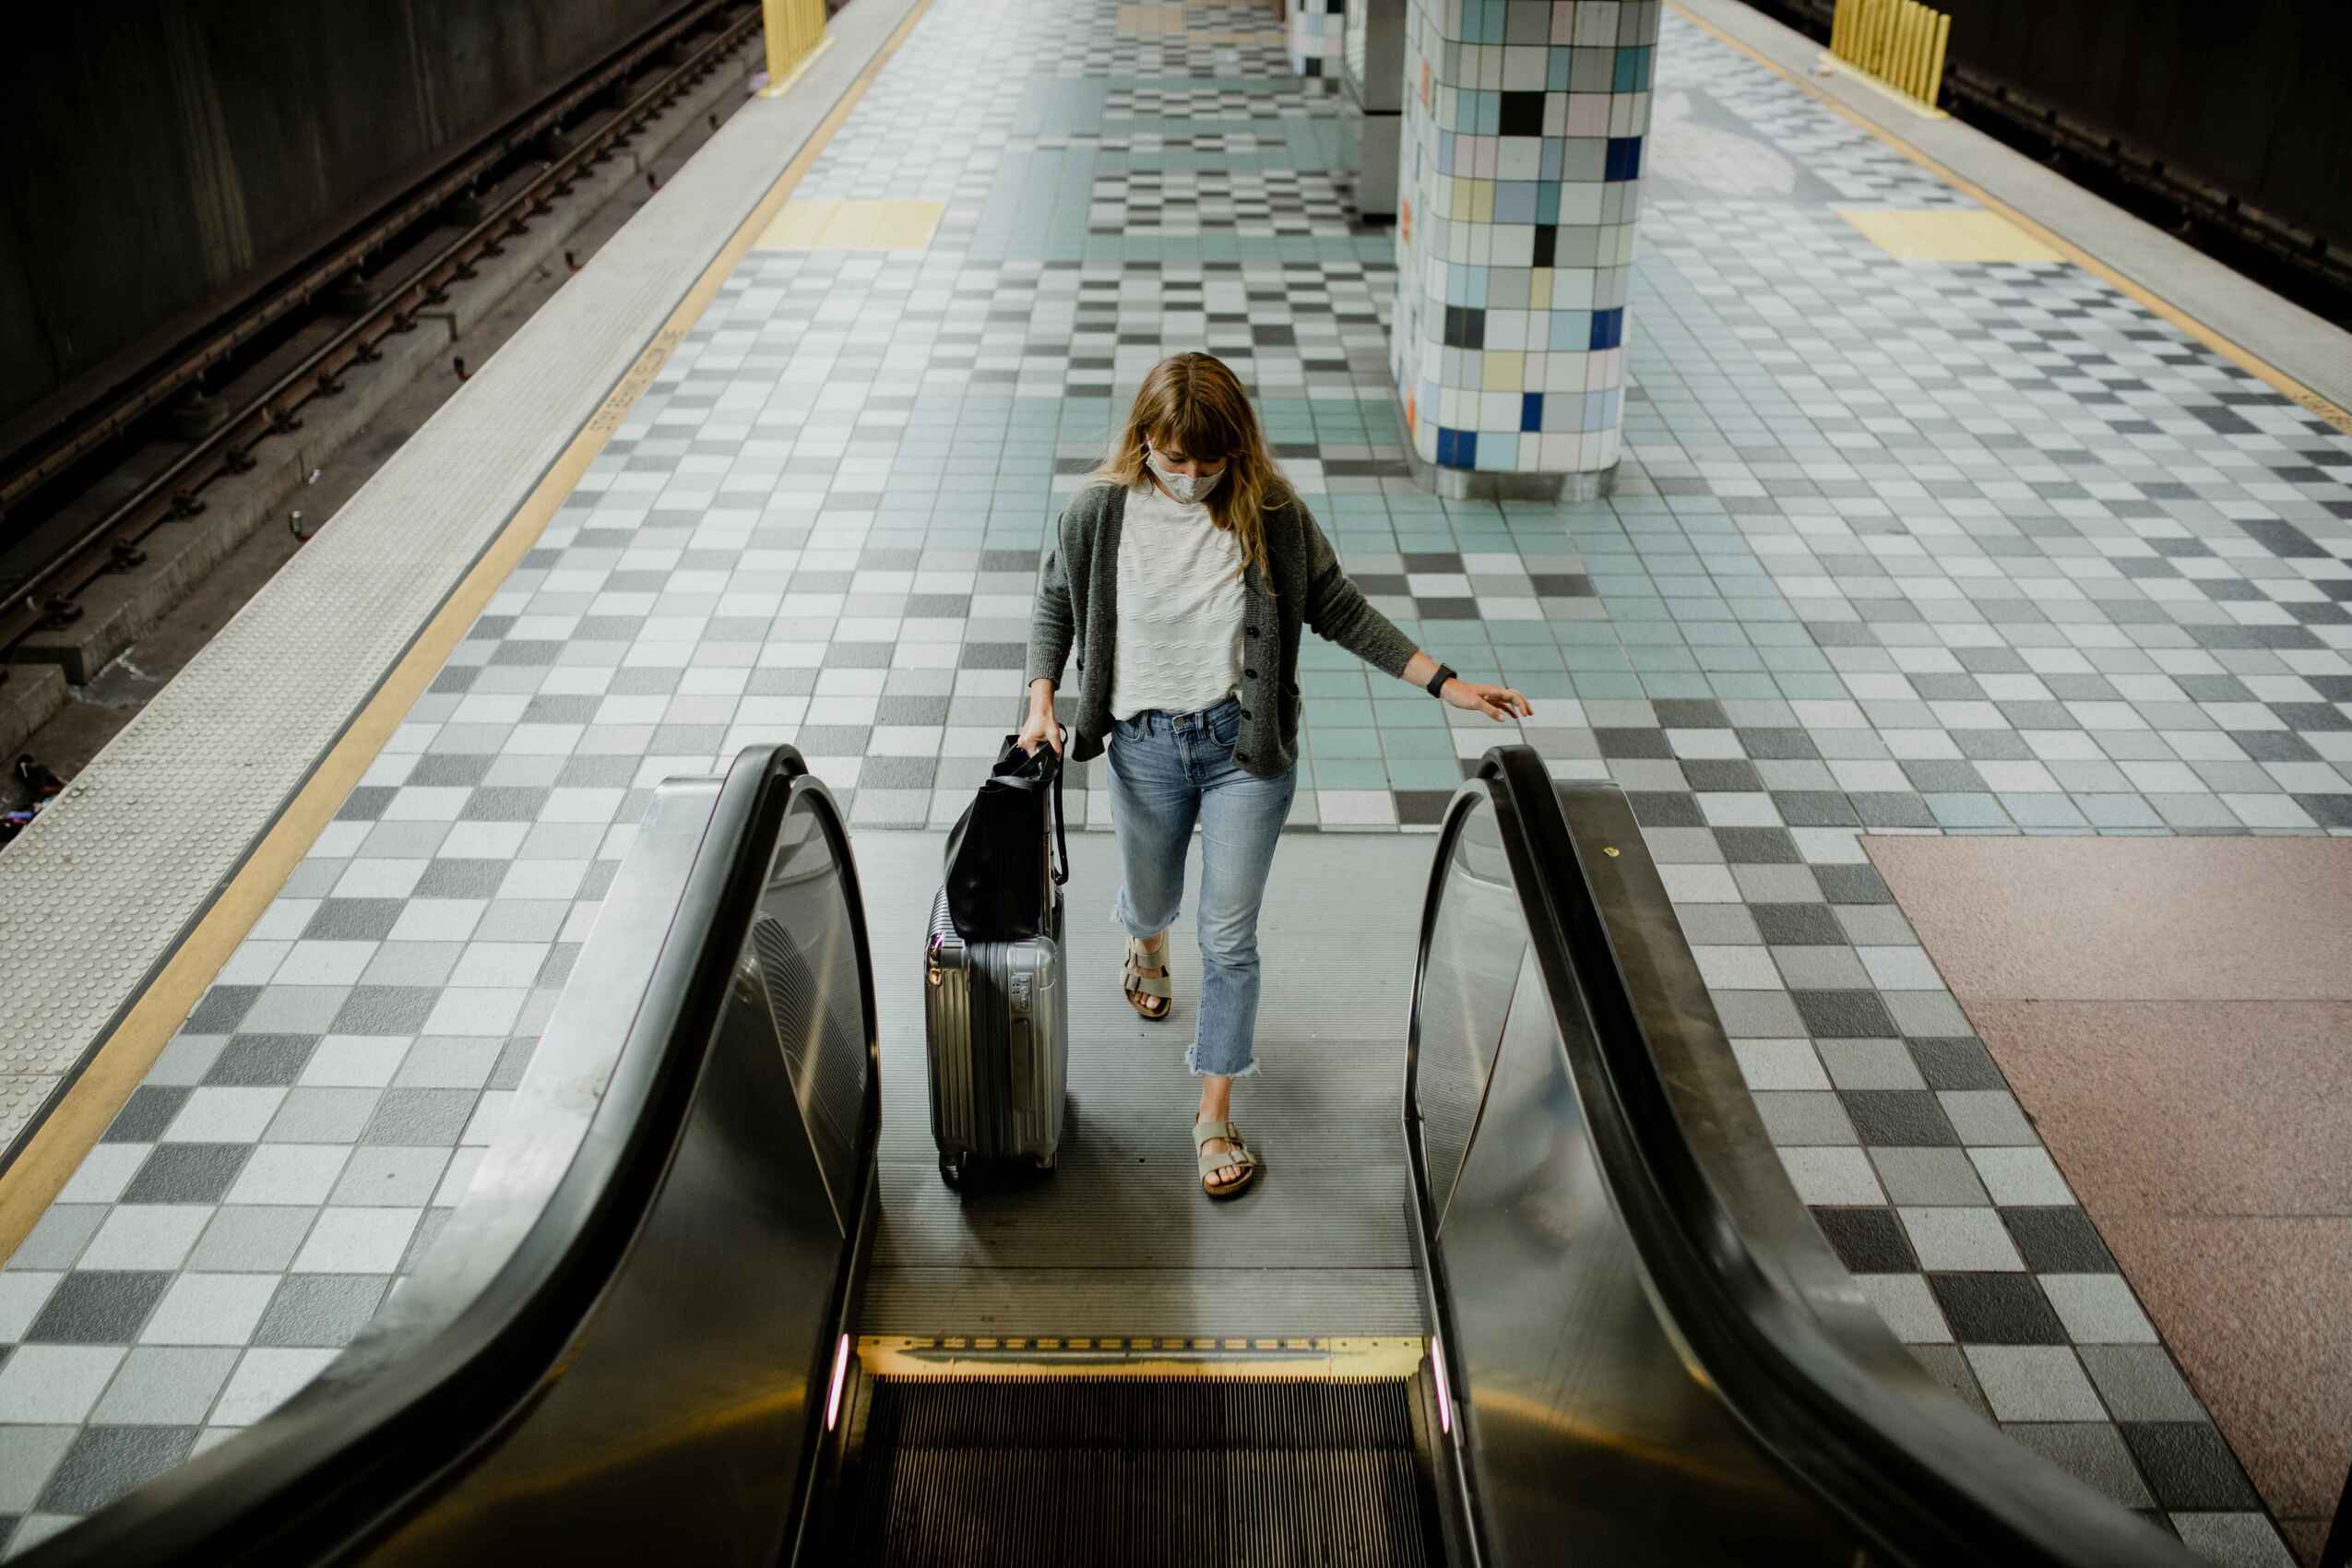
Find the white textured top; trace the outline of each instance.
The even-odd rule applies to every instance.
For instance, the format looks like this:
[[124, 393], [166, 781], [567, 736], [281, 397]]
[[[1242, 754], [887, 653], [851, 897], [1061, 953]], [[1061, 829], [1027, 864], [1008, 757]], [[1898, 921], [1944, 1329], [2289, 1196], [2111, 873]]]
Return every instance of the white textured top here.
[[1113, 719], [1123, 721], [1150, 709], [1184, 714], [1215, 706], [1238, 689], [1245, 599], [1238, 540], [1216, 525], [1206, 505], [1179, 505], [1147, 481], [1126, 499], [1117, 562], [1117, 634], [1111, 708]]

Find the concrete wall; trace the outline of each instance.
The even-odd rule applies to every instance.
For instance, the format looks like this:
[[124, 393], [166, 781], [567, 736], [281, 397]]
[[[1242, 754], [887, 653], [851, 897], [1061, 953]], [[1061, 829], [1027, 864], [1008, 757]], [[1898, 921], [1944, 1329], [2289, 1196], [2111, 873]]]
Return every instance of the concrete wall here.
[[0, 146], [8, 149], [0, 189], [0, 429], [75, 379], [112, 380], [163, 335], [198, 326], [219, 303], [283, 267], [362, 209], [674, 10], [679, 0], [144, 0], [24, 7], [0, 56]]

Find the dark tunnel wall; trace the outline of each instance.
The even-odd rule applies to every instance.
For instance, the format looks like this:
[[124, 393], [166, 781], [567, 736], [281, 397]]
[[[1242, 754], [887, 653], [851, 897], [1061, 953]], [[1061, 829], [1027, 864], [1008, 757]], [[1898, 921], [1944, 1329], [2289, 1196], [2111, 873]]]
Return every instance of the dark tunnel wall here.
[[197, 326], [221, 303], [290, 264], [356, 215], [682, 6], [681, 0], [88, 0], [38, 9], [0, 58], [0, 144], [6, 155], [0, 189], [0, 428], [78, 377], [101, 384], [116, 376], [160, 337]]
[[2352, 6], [2328, 0], [2253, 0], [2220, 6], [2204, 0], [1930, 0], [1951, 15], [1950, 57], [1974, 70], [2230, 195], [2340, 245], [2352, 244]]

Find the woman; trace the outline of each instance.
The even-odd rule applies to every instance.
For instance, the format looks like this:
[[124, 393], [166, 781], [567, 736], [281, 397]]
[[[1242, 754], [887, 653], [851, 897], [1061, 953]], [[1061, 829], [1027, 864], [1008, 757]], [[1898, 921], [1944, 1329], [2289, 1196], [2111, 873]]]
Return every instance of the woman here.
[[1054, 697], [1074, 648], [1077, 671], [1072, 756], [1084, 761], [1109, 750], [1110, 796], [1124, 875], [1114, 909], [1129, 936], [1122, 988], [1138, 1014], [1159, 1022], [1173, 1011], [1165, 937], [1178, 912], [1193, 826], [1205, 828], [1199, 935], [1206, 970], [1188, 1067], [1202, 1082], [1194, 1137], [1201, 1182], [1210, 1197], [1232, 1197], [1252, 1184], [1262, 1162], [1229, 1120], [1232, 1080], [1254, 1073], [1253, 1031], [1261, 982], [1255, 928], [1271, 860], [1293, 796], [1301, 696], [1296, 673], [1302, 625], [1453, 706], [1502, 720], [1532, 713], [1518, 691], [1463, 680], [1416, 647], [1350, 583], [1307, 509], [1279, 475], [1241, 385], [1225, 364], [1204, 353], [1165, 359], [1146, 375], [1108, 460], [1062, 515], [1039, 584], [1028, 659], [1030, 704], [1019, 743], [1062, 747]]

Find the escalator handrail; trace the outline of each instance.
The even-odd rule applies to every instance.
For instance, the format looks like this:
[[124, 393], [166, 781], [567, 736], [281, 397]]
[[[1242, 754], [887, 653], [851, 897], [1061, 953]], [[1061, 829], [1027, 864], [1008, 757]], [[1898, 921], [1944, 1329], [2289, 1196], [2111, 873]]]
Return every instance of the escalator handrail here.
[[[2119, 1562], [2192, 1565], [2186, 1548], [2026, 1451], [1954, 1399], [1913, 1399], [1889, 1387], [1846, 1352], [1807, 1308], [1780, 1288], [1750, 1244], [1687, 1137], [1627, 989], [1600, 904], [1549, 771], [1532, 748], [1506, 745], [1489, 751], [1447, 814], [1423, 913], [1406, 1081], [1408, 1125], [1419, 1126], [1420, 976], [1427, 968], [1453, 848], [1483, 788], [1495, 814], [1534, 952], [1558, 1016], [1581, 1007], [1591, 1019], [1597, 1073], [1576, 1076], [1594, 1156], [1669, 1325], [1735, 1417], [1786, 1471], [1896, 1562], [1918, 1565], [1975, 1562], [2085, 1568]], [[1408, 1137], [1423, 1232], [1433, 1236], [1436, 1218], [1420, 1140]], [[1600, 1084], [1598, 1102], [1582, 1085]]]
[[878, 1029], [861, 896], [838, 806], [792, 747], [778, 745], [744, 752], [721, 786], [636, 1016], [579, 1148], [518, 1244], [474, 1298], [445, 1323], [373, 1340], [365, 1335], [306, 1389], [232, 1442], [148, 1481], [20, 1560], [40, 1568], [143, 1568], [169, 1562], [303, 1562], [339, 1557], [390, 1528], [457, 1473], [524, 1411], [620, 1266], [658, 1194], [685, 1124], [738, 948], [755, 909], [776, 834], [797, 806], [816, 812], [838, 857], [861, 983], [867, 1071], [858, 1170], [864, 1182], [879, 1134]]

